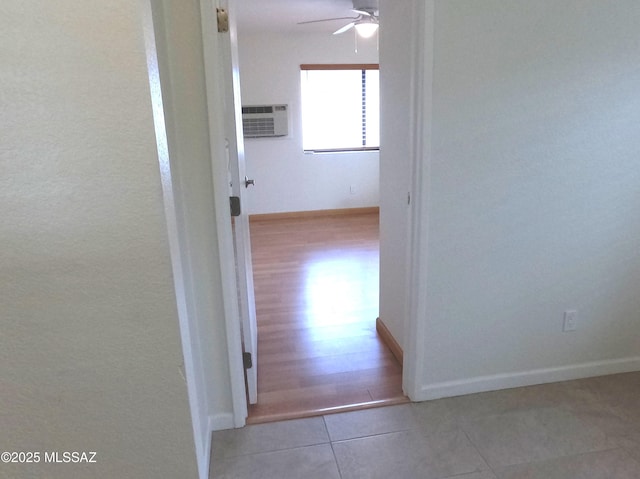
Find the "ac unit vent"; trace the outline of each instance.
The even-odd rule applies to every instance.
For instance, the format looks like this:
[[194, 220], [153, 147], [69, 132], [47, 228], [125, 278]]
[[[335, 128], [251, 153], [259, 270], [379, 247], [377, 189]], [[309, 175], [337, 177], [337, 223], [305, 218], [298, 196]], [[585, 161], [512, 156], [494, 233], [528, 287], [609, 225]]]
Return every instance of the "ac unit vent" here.
[[275, 123], [273, 118], [243, 118], [244, 137], [267, 137], [275, 135]]
[[245, 114], [250, 114], [269, 113], [273, 113], [273, 106], [245, 106], [247, 107], [242, 107], [242, 113]]
[[260, 105], [256, 106], [243, 106], [242, 111], [244, 138], [258, 138], [281, 137], [288, 135], [288, 110], [287, 105]]

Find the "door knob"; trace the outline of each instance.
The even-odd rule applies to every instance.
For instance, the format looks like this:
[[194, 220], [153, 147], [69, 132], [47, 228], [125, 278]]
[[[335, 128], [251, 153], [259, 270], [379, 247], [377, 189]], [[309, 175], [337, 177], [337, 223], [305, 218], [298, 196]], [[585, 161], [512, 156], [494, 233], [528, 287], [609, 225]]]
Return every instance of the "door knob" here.
[[245, 186], [245, 188], [247, 188], [251, 185], [255, 185], [255, 180], [251, 179], [249, 179], [246, 175], [244, 180]]

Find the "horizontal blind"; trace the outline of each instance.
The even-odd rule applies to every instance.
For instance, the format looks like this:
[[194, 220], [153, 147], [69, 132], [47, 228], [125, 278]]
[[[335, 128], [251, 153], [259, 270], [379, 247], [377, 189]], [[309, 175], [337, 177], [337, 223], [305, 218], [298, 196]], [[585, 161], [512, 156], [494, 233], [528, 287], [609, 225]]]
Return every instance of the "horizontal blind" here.
[[301, 64], [300, 67], [301, 70], [379, 70], [379, 64]]

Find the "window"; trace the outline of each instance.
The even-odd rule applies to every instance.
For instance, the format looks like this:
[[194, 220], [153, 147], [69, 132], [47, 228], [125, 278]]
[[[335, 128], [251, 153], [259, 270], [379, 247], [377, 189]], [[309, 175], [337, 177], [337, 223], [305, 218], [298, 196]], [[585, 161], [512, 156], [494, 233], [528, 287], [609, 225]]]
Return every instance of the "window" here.
[[363, 150], [377, 150], [379, 146], [379, 68], [377, 64], [360, 64], [356, 65], [301, 65], [303, 147], [305, 151], [319, 152]]

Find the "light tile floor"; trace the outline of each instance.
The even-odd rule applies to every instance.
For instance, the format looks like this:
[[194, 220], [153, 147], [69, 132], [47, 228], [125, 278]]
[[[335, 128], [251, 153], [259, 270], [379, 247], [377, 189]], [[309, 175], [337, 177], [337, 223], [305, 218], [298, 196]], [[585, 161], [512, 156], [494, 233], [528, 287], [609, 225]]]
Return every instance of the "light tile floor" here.
[[242, 429], [215, 432], [213, 436], [211, 478], [264, 479], [446, 479], [640, 479], [640, 373], [623, 374], [507, 390], [295, 420], [249, 426]]

